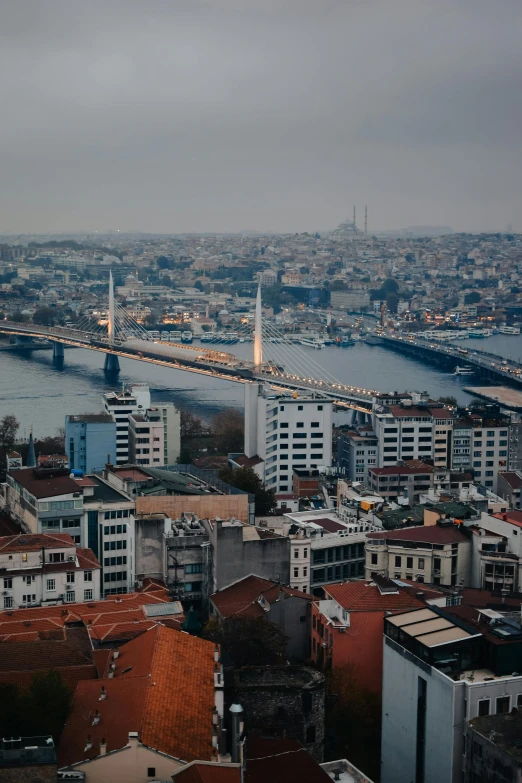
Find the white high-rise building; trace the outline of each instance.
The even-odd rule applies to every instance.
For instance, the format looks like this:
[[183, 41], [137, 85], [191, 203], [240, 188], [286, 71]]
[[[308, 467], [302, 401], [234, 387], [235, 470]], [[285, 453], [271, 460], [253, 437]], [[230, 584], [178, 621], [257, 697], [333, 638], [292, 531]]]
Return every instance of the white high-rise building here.
[[134, 413], [129, 415], [129, 460], [132, 464], [159, 467], [164, 465], [164, 426], [159, 411], [155, 409], [149, 409], [143, 414]]
[[171, 465], [177, 463], [180, 455], [181, 446], [180, 437], [180, 413], [174, 404], [170, 403], [156, 404], [153, 409], [159, 413], [164, 426], [163, 451], [163, 465]]
[[150, 389], [147, 383], [133, 383], [128, 386], [124, 385], [120, 393], [108, 392], [103, 395], [104, 410], [112, 416], [116, 423], [116, 464], [126, 464], [129, 460], [129, 415], [135, 413], [143, 415], [147, 409], [151, 407]]
[[245, 384], [245, 455], [250, 458], [257, 456], [264, 461], [264, 478], [266, 486], [273, 489], [278, 493], [292, 492], [292, 472], [294, 468], [308, 469], [332, 465], [332, 400], [313, 392], [281, 394], [265, 384]]

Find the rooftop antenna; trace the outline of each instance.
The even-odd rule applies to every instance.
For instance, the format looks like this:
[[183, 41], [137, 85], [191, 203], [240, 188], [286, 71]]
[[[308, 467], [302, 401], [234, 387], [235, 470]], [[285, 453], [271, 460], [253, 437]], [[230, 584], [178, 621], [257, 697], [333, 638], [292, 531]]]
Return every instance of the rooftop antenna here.
[[367, 236], [367, 218], [368, 214], [367, 205], [365, 205], [364, 227], [364, 235]]

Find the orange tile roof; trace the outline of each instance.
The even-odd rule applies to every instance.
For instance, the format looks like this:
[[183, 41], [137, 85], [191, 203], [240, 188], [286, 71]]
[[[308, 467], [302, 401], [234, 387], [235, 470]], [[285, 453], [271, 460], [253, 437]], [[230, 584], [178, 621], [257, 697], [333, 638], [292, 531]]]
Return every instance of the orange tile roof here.
[[404, 610], [409, 608], [416, 609], [425, 605], [423, 601], [411, 595], [408, 590], [403, 590], [397, 585], [397, 593], [387, 593], [381, 594], [377, 585], [363, 581], [355, 581], [323, 586], [324, 591], [340, 604], [342, 608], [351, 611], [385, 611]]
[[252, 574], [213, 594], [210, 599], [222, 617], [230, 617], [235, 615], [252, 618], [257, 617], [264, 617], [266, 613], [257, 601], [261, 595], [270, 605], [277, 600], [282, 592], [287, 595], [300, 598], [309, 601], [313, 601], [313, 596]]
[[0, 553], [21, 552], [40, 550], [43, 548], [54, 548], [75, 547], [75, 543], [70, 534], [66, 533], [47, 534], [41, 533], [36, 534], [20, 534], [11, 536], [7, 536], [0, 538]]
[[[121, 647], [112, 678], [78, 683], [71, 711], [60, 740], [59, 751], [60, 766], [71, 764], [98, 756], [102, 738], [106, 739], [108, 752], [127, 746], [128, 731], [137, 731], [143, 744], [184, 761], [212, 760], [213, 711], [215, 706], [214, 683], [214, 643], [159, 625]], [[84, 750], [88, 734], [91, 738], [93, 748]], [[100, 721], [93, 725], [92, 720], [96, 709], [99, 713]], [[106, 690], [106, 699], [100, 700], [101, 686]]]

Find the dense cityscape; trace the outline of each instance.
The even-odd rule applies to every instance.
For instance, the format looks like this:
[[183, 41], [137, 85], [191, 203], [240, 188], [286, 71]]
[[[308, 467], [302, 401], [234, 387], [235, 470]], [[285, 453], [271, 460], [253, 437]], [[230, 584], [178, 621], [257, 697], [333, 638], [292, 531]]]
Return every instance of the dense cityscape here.
[[522, 226], [520, 82], [522, 78], [519, 4], [452, 0], [341, 2], [337, 0], [147, 0], [25, 0], [0, 3], [1, 165], [0, 212], [0, 783], [522, 783]]

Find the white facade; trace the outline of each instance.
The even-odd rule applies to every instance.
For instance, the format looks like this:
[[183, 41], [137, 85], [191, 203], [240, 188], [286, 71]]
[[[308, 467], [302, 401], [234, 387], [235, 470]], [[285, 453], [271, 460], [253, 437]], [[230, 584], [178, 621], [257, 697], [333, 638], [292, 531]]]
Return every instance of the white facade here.
[[171, 465], [176, 464], [179, 458], [181, 449], [180, 438], [180, 413], [174, 404], [170, 403], [154, 405], [154, 407], [160, 414], [164, 427], [163, 456], [163, 465]]
[[148, 384], [136, 383], [123, 388], [122, 392], [117, 394], [113, 392], [103, 394], [104, 410], [112, 416], [116, 423], [116, 464], [127, 464], [129, 457], [128, 451], [129, 431], [129, 415], [134, 413], [143, 414], [151, 405], [150, 391]]
[[307, 469], [332, 465], [332, 403], [329, 399], [307, 393], [300, 396], [282, 395], [261, 384], [245, 384], [245, 453], [247, 457], [259, 456], [265, 463], [265, 485], [279, 493], [290, 493], [292, 489], [292, 468]]
[[507, 470], [508, 463], [509, 426], [502, 425], [497, 427], [489, 426], [479, 430], [474, 429], [472, 433], [471, 452], [471, 464], [474, 470], [476, 480], [496, 493], [498, 481], [498, 472]]
[[134, 414], [129, 414], [129, 437], [128, 448], [129, 462], [133, 464], [160, 467], [164, 465], [164, 425], [159, 412], [154, 409], [148, 409], [144, 415]]
[[77, 550], [73, 543], [69, 544], [50, 535], [26, 535], [0, 538], [0, 561], [2, 600], [1, 609], [16, 609], [30, 606], [53, 605], [60, 603], [77, 603], [100, 599], [100, 567], [92, 553]]
[[429, 409], [419, 415], [417, 411], [412, 411], [410, 416], [406, 407], [403, 413], [396, 417], [391, 413], [375, 413], [373, 419], [374, 428], [378, 441], [379, 462], [377, 467], [384, 467], [396, 464], [399, 460], [428, 459], [433, 458], [433, 443], [434, 421]]

